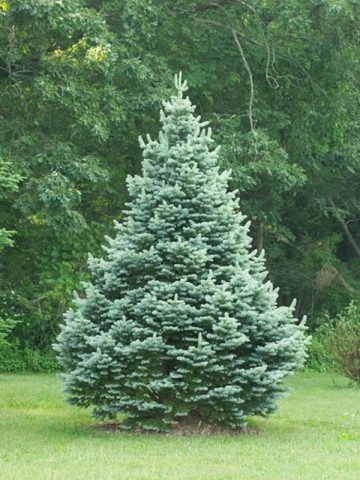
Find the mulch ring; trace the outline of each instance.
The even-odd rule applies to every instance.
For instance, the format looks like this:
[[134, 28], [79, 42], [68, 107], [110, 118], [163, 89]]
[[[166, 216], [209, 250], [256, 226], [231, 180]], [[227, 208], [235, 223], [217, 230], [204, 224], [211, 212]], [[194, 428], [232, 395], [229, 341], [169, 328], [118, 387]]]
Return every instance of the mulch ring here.
[[203, 425], [201, 424], [194, 425], [188, 424], [177, 424], [169, 431], [165, 432], [161, 431], [162, 432], [138, 428], [130, 430], [123, 428], [121, 422], [108, 422], [92, 425], [91, 428], [98, 431], [104, 431], [130, 435], [148, 435], [171, 436], [183, 436], [188, 437], [211, 436], [228, 436], [251, 435], [256, 435], [259, 433], [257, 429], [253, 427], [244, 427], [236, 429], [232, 429], [210, 424]]

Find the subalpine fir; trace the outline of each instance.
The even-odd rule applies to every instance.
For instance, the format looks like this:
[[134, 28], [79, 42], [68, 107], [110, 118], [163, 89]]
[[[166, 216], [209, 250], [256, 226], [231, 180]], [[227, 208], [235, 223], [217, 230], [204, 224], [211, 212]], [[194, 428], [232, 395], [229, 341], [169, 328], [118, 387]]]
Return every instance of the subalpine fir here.
[[218, 152], [206, 123], [194, 114], [195, 108], [184, 94], [187, 88], [180, 75], [175, 81], [177, 94], [163, 104], [161, 115], [162, 128], [157, 139], [139, 140], [143, 151], [142, 175], [128, 178], [128, 189], [132, 200], [128, 203], [124, 221], [115, 225], [116, 237], [108, 240], [104, 259], [89, 258], [92, 282], [87, 284], [84, 299], [76, 295], [74, 308], [68, 311], [55, 347], [63, 370], [64, 388], [70, 403], [81, 406], [92, 406], [96, 417], [113, 419], [118, 413], [125, 416], [124, 427], [167, 431], [176, 423], [199, 422], [235, 428], [245, 425], [247, 415], [265, 415], [275, 410], [277, 400], [283, 391], [282, 380], [304, 363], [306, 343], [303, 324], [293, 317], [294, 306], [277, 306], [278, 292], [267, 278], [263, 254], [252, 250], [249, 234], [249, 222], [245, 223], [235, 192], [228, 191], [229, 172], [220, 172], [217, 163]]

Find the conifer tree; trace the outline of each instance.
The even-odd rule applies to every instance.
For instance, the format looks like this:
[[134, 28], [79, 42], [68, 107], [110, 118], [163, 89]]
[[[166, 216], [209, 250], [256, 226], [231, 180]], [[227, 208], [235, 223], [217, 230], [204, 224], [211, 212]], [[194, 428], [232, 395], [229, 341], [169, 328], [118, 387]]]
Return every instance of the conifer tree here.
[[252, 251], [249, 227], [240, 211], [236, 192], [228, 191], [229, 172], [220, 172], [217, 164], [218, 148], [214, 148], [211, 131], [194, 113], [195, 108], [184, 94], [188, 88], [179, 75], [175, 80], [177, 95], [164, 103], [161, 115], [162, 127], [158, 139], [139, 140], [143, 151], [143, 175], [128, 178], [128, 187], [130, 198], [123, 223], [116, 223], [116, 235], [114, 239], [109, 238], [104, 259], [89, 258], [92, 281], [86, 285], [85, 298], [75, 297], [75, 309], [68, 311], [55, 347], [62, 368], [65, 387], [69, 402], [81, 406], [92, 406], [98, 418], [114, 418], [119, 412], [125, 415], [124, 427], [163, 430], [170, 429], [176, 422], [200, 422], [235, 428], [245, 425], [247, 415], [265, 415], [275, 410], [277, 398], [283, 393], [282, 379], [304, 363], [306, 342], [304, 332], [305, 326], [293, 317], [294, 305], [287, 307], [277, 305], [278, 292], [267, 278], [263, 252]]

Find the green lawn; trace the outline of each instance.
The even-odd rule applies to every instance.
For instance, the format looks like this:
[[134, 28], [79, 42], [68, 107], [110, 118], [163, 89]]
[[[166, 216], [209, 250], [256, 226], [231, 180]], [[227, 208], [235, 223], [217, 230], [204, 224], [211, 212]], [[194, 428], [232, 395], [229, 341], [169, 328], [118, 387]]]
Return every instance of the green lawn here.
[[252, 435], [190, 438], [186, 437], [144, 436], [96, 431], [90, 428], [92, 421], [89, 412], [64, 405], [59, 390], [59, 382], [54, 376], [28, 375], [0, 376], [0, 480], [7, 480], [174, 480], [230, 480], [234, 479], [295, 480], [360, 480], [360, 389], [349, 389], [347, 380], [334, 374], [322, 374], [305, 372], [298, 375], [289, 382], [294, 389], [292, 395], [281, 402], [278, 413], [266, 419], [253, 419], [259, 431], [258, 435]]

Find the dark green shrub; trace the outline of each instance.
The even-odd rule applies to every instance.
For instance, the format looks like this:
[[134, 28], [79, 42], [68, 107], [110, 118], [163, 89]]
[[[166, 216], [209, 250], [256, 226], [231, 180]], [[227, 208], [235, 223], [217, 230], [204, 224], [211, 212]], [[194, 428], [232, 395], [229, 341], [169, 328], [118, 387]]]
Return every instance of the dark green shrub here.
[[307, 368], [321, 372], [332, 370], [336, 367], [335, 361], [330, 351], [329, 346], [329, 332], [331, 331], [332, 325], [328, 319], [327, 322], [322, 325], [316, 330], [312, 336], [311, 342], [308, 348], [308, 358], [306, 364]]
[[352, 301], [345, 311], [338, 315], [334, 326], [329, 332], [329, 349], [336, 363], [338, 370], [350, 379], [360, 383], [360, 307]]
[[7, 339], [8, 334], [9, 334], [14, 327], [16, 323], [16, 322], [10, 319], [4, 319], [0, 318], [0, 347], [8, 344]]
[[8, 344], [0, 346], [0, 373], [15, 373], [22, 372], [45, 373], [56, 372], [59, 368], [53, 352], [42, 352], [26, 348], [22, 349], [16, 344]]
[[0, 295], [0, 348], [4, 346], [9, 344], [8, 336], [14, 328], [20, 321], [19, 315], [14, 308], [14, 292], [10, 292], [8, 296], [2, 293]]

